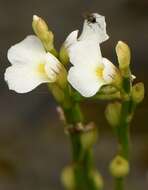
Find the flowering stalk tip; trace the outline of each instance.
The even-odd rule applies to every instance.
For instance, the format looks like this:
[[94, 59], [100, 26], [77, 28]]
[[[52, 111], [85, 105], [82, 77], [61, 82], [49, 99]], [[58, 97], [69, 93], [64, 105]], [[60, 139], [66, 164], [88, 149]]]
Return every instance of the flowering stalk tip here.
[[[27, 36], [24, 40], [13, 46], [8, 51], [8, 59], [11, 64], [6, 70], [5, 75], [5, 79], [10, 89], [20, 93], [26, 93], [31, 91], [43, 83], [48, 83], [49, 88], [54, 98], [60, 106], [58, 110], [59, 116], [65, 127], [65, 130], [70, 137], [73, 153], [73, 164], [64, 169], [61, 176], [61, 181], [67, 190], [84, 190], [88, 189], [99, 190], [103, 189], [103, 181], [101, 176], [94, 167], [93, 153], [92, 149], [97, 140], [98, 135], [96, 126], [92, 122], [87, 125], [80, 108], [80, 101], [85, 99], [81, 96], [88, 97], [93, 97], [93, 99], [112, 100], [120, 101], [118, 102], [109, 103], [105, 112], [106, 117], [109, 123], [113, 128], [118, 140], [119, 148], [117, 155], [111, 162], [109, 167], [110, 171], [116, 182], [116, 190], [123, 189], [123, 182], [124, 178], [129, 172], [130, 168], [128, 160], [129, 158], [129, 125], [134, 114], [135, 109], [138, 103], [142, 101], [144, 97], [144, 83], [138, 83], [133, 86], [133, 80], [135, 77], [131, 74], [130, 67], [131, 54], [130, 49], [127, 44], [121, 41], [117, 42], [116, 51], [119, 64], [119, 69], [114, 66], [114, 64], [102, 56], [100, 44], [108, 39], [109, 37], [106, 31], [106, 26], [105, 17], [95, 13], [87, 15], [84, 21], [82, 33], [78, 37], [78, 30], [71, 32], [62, 46], [58, 55], [54, 47], [54, 34], [48, 27], [47, 23], [40, 17], [36, 15], [33, 16], [32, 25], [35, 35]], [[64, 68], [69, 63], [73, 64], [68, 71]]]

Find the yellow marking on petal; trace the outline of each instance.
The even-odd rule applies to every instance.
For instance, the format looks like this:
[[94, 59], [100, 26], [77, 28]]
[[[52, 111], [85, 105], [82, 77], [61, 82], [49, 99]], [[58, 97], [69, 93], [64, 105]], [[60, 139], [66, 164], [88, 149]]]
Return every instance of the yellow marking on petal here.
[[103, 74], [104, 68], [105, 67], [101, 66], [96, 69], [96, 74], [99, 78], [103, 78]]
[[40, 72], [42, 74], [46, 74], [45, 67], [45, 65], [43, 64], [39, 64], [37, 69], [39, 73]]
[[48, 78], [48, 76], [45, 69], [45, 64], [42, 63], [38, 65], [37, 69], [38, 73], [47, 78]]

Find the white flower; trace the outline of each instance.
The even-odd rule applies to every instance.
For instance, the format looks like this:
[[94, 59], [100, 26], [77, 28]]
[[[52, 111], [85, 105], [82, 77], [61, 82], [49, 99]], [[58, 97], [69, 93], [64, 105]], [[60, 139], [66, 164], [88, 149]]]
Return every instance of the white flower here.
[[24, 40], [17, 44], [11, 47], [8, 51], [8, 59], [11, 63], [12, 65], [7, 68], [5, 74], [5, 79], [8, 83], [9, 89], [13, 90], [19, 93], [25, 93], [31, 91], [35, 88], [42, 83], [46, 83], [55, 82], [55, 81], [60, 70], [60, 64], [56, 57], [55, 57], [50, 53], [45, 52], [44, 48], [41, 42], [36, 36], [32, 35], [28, 36]]
[[78, 35], [78, 30], [72, 32], [67, 38], [65, 42], [65, 46], [68, 50], [69, 57], [71, 62], [73, 66], [70, 69], [68, 73], [68, 80], [73, 87], [82, 95], [85, 97], [90, 97], [96, 94], [102, 86], [108, 84], [112, 82], [115, 74], [116, 74], [116, 68], [110, 61], [105, 58], [102, 57], [99, 44], [103, 42], [108, 39], [108, 35], [106, 33], [106, 27], [105, 18], [102, 16], [95, 13], [95, 14], [90, 15], [84, 22], [83, 31], [79, 38]]

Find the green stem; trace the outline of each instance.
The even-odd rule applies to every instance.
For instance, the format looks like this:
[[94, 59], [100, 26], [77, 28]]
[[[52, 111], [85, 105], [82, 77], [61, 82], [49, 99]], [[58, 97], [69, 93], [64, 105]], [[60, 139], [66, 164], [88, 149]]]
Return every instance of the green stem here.
[[116, 178], [115, 189], [116, 190], [123, 190], [124, 188], [123, 178]]
[[72, 147], [73, 164], [75, 169], [75, 184], [76, 188], [73, 190], [98, 190], [97, 186], [91, 174], [94, 169], [93, 154], [93, 148], [91, 147], [85, 150], [83, 146], [82, 147], [81, 136], [84, 132], [85, 131], [77, 129], [78, 124], [80, 124], [84, 125], [84, 118], [79, 105], [73, 98], [71, 94], [71, 90], [68, 86], [64, 89], [61, 89], [60, 86], [56, 85], [50, 85], [49, 87], [58, 103], [60, 104], [63, 109], [67, 125], [66, 127], [69, 133], [71, 143]]
[[129, 158], [129, 121], [128, 123], [129, 111], [130, 101], [124, 101], [122, 104], [121, 114], [120, 125], [118, 127], [118, 139], [120, 147], [119, 151], [120, 155], [124, 157], [124, 158], [128, 160]]
[[[119, 126], [117, 128], [117, 134], [119, 145], [119, 154], [124, 158], [129, 161], [129, 127], [130, 117], [132, 113], [133, 109], [133, 106], [130, 94], [131, 94], [131, 81], [127, 78], [125, 78], [123, 82], [123, 89], [121, 93], [123, 93], [123, 98], [121, 110], [120, 121]], [[122, 178], [116, 178], [115, 181], [115, 190], [123, 190], [124, 188], [124, 177], [120, 177]]]
[[[129, 112], [129, 108], [130, 102], [129, 101], [125, 101], [122, 103], [121, 114], [120, 125], [118, 127], [117, 136], [118, 134], [119, 150], [119, 154], [124, 158], [128, 160], [129, 160], [129, 125], [128, 120]], [[122, 178], [116, 178], [115, 181], [115, 190], [124, 190], [124, 177], [120, 177]]]
[[[90, 174], [94, 168], [93, 157], [93, 152], [92, 147], [86, 150], [84, 150], [82, 145], [81, 142], [81, 136], [82, 132], [76, 131], [75, 130], [72, 132], [70, 132], [70, 137], [72, 146], [73, 156], [73, 163], [75, 167], [75, 174], [76, 188], [75, 190], [97, 190], [97, 189], [92, 178], [91, 178]], [[74, 127], [72, 124], [72, 126], [70, 125], [71, 128], [75, 127], [75, 123], [76, 124], [84, 121], [83, 117], [78, 104], [74, 102], [73, 106], [68, 109], [66, 109], [64, 110], [66, 118], [68, 122], [69, 123], [74, 124]]]

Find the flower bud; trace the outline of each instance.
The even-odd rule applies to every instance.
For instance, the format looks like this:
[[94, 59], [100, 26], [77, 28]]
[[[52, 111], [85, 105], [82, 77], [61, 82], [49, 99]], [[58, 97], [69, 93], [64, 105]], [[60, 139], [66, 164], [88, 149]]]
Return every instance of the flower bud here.
[[112, 175], [113, 176], [117, 178], [125, 177], [129, 172], [129, 164], [127, 160], [122, 157], [118, 155], [111, 161], [110, 166], [110, 171]]
[[101, 93], [106, 94], [111, 94], [117, 92], [117, 90], [114, 86], [108, 85], [104, 85], [106, 86], [103, 86], [100, 90]]
[[59, 57], [60, 57], [60, 61], [65, 65], [67, 65], [69, 62], [69, 58], [67, 49], [63, 44], [60, 50]]
[[63, 102], [65, 97], [64, 94], [63, 90], [57, 85], [55, 84], [49, 84], [49, 86], [48, 84], [49, 88], [57, 102], [62, 103]]
[[120, 40], [117, 44], [116, 48], [117, 58], [118, 56], [119, 67], [123, 76], [128, 77], [130, 74], [129, 66], [130, 64], [131, 54], [130, 49], [127, 44], [121, 41]]
[[99, 172], [95, 170], [96, 171], [92, 171], [91, 174], [91, 176], [94, 182], [94, 184], [97, 190], [98, 188], [99, 190], [103, 189], [103, 184], [104, 186], [103, 181], [103, 179]]
[[71, 190], [75, 189], [75, 181], [74, 168], [71, 166], [67, 166], [62, 172], [61, 177], [61, 181], [64, 186], [67, 190]]
[[114, 127], [118, 126], [120, 120], [121, 108], [121, 104], [118, 102], [114, 102], [116, 103], [110, 103], [107, 107], [105, 113], [107, 119], [110, 125]]
[[144, 90], [145, 92], [144, 88], [144, 84], [142, 82], [138, 82], [140, 83], [135, 84], [132, 89], [132, 97], [133, 101], [137, 104], [141, 102], [142, 102], [142, 101], [144, 98]]
[[91, 123], [87, 125], [91, 128], [89, 130], [82, 133], [81, 136], [81, 144], [83, 148], [84, 150], [85, 148], [85, 150], [90, 148], [91, 147], [95, 144], [97, 140], [98, 134], [97, 130], [94, 124], [95, 123]]
[[57, 51], [55, 51], [53, 41], [54, 43], [54, 36], [52, 32], [52, 30], [51, 32], [48, 28], [48, 26], [45, 21], [41, 18], [35, 15], [34, 14], [33, 19], [32, 26], [35, 33], [42, 42], [46, 50], [47, 51], [48, 51], [54, 54], [55, 56], [55, 52]]
[[131, 56], [130, 49], [127, 44], [121, 41], [120, 40], [117, 44], [116, 49], [116, 51], [120, 67], [123, 68], [128, 67], [130, 64], [130, 58]]
[[42, 18], [37, 16], [38, 15], [34, 15], [33, 18], [33, 20], [32, 25], [34, 30], [37, 35], [41, 35], [41, 37], [44, 33], [45, 32], [49, 31], [48, 30], [48, 27], [46, 23]]
[[67, 83], [67, 72], [64, 66], [61, 64], [60, 72], [57, 79], [57, 83], [58, 83], [60, 87], [64, 89], [66, 87]]

